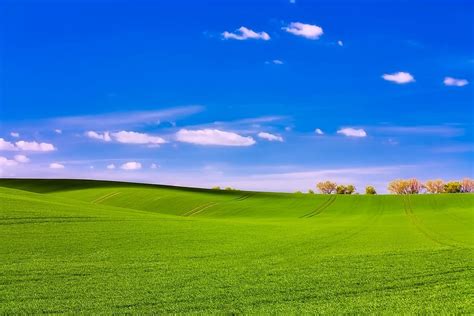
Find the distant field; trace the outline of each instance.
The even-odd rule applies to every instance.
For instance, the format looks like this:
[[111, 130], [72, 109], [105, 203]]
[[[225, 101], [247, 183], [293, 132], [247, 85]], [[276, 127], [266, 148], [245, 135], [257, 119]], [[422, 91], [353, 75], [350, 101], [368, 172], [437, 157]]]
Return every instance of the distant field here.
[[2, 314], [25, 313], [217, 313], [375, 313], [474, 313], [473, 300], [474, 194], [348, 196], [217, 191], [113, 182], [73, 180], [20, 180], [0, 179], [0, 310]]

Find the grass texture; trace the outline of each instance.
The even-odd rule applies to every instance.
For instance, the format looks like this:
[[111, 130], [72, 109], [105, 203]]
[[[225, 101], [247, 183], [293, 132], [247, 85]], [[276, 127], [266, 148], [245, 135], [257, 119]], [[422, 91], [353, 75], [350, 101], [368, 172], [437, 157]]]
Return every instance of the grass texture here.
[[318, 313], [328, 314], [353, 313], [474, 313], [473, 298], [474, 194], [348, 196], [220, 191], [101, 181], [73, 180], [30, 180], [0, 179], [0, 310], [2, 314], [35, 313], [209, 313], [283, 314]]

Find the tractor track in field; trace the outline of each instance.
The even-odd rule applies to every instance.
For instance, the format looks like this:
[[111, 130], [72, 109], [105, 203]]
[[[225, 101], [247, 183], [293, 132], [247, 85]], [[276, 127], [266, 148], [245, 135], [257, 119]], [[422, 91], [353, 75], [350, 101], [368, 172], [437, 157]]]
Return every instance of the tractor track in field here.
[[254, 195], [254, 193], [247, 193], [249, 194], [245, 194], [240, 196], [239, 197], [232, 200], [230, 201], [242, 201], [247, 199]]
[[202, 212], [202, 211], [218, 204], [217, 202], [209, 202], [198, 206], [183, 214], [181, 216], [187, 217], [195, 215]]
[[118, 195], [121, 192], [111, 192], [92, 201], [91, 203], [96, 204], [98, 204], [108, 199]]
[[320, 205], [314, 210], [310, 212], [299, 217], [300, 218], [310, 218], [320, 214], [325, 210], [331, 205], [333, 204], [336, 199], [336, 195], [332, 195], [332, 196]]
[[424, 226], [419, 218], [414, 214], [413, 209], [411, 205], [410, 197], [407, 195], [403, 197], [403, 202], [405, 214], [414, 227], [422, 234], [428, 239], [440, 245], [455, 248], [464, 248], [459, 246], [456, 242], [448, 242], [439, 238], [438, 238], [437, 234], [432, 231]]

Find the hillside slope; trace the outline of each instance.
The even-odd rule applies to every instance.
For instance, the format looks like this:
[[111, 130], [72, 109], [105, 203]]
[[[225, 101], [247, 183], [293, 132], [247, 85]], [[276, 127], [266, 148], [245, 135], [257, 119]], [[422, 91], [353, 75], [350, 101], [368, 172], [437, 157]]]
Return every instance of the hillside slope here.
[[0, 251], [0, 310], [5, 313], [102, 312], [243, 312], [247, 313], [278, 312], [312, 312], [331, 313], [354, 312], [449, 312], [472, 313], [474, 195], [470, 194], [403, 196], [334, 196], [244, 192], [231, 192], [122, 183], [74, 180], [18, 180], [0, 179]]

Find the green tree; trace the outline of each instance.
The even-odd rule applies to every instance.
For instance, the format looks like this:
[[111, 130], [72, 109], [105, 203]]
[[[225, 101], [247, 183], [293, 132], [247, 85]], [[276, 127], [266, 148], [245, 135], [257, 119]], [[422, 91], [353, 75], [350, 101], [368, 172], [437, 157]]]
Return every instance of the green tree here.
[[365, 193], [369, 195], [373, 195], [377, 194], [377, 193], [374, 187], [372, 186], [367, 186], [365, 192], [367, 192]]
[[339, 194], [346, 194], [346, 186], [342, 185], [338, 185], [336, 188], [336, 193]]
[[456, 181], [452, 181], [445, 184], [445, 188], [444, 188], [446, 193], [459, 193], [461, 192], [462, 186], [460, 182]]
[[349, 194], [349, 195], [354, 193], [356, 189], [354, 185], [350, 184], [352, 185], [347, 185], [346, 187], [345, 194]]

